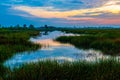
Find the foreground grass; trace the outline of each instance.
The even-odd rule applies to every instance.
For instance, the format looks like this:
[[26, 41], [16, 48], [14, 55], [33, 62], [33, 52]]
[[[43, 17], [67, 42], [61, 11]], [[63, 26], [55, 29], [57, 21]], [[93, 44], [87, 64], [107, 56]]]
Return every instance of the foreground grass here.
[[39, 31], [31, 30], [14, 30], [4, 29], [0, 29], [0, 80], [1, 80], [2, 77], [6, 74], [7, 68], [6, 69], [3, 65], [3, 62], [8, 59], [15, 54], [19, 52], [33, 50], [39, 49], [38, 48], [41, 46], [37, 45], [36, 45], [32, 43], [29, 41], [28, 41], [31, 36], [35, 36], [39, 34]]
[[4, 79], [9, 80], [119, 80], [120, 78], [120, 63], [116, 60], [113, 59], [109, 60], [103, 60], [105, 61], [101, 60], [100, 62], [94, 62], [96, 63], [82, 61], [80, 62], [72, 62], [74, 63], [67, 62], [63, 63], [59, 63], [55, 61], [48, 61], [35, 63], [27, 64], [22, 67], [18, 69], [15, 69], [11, 72], [9, 72], [8, 76]]
[[91, 48], [95, 49], [100, 50], [105, 54], [114, 55], [119, 55], [120, 53], [120, 30], [116, 30], [112, 29], [114, 30], [66, 30], [66, 32], [70, 32], [80, 34], [86, 34], [83, 36], [66, 36], [68, 37], [64, 36], [60, 37], [55, 40], [65, 43], [70, 43], [74, 45], [79, 48], [83, 48], [86, 49]]

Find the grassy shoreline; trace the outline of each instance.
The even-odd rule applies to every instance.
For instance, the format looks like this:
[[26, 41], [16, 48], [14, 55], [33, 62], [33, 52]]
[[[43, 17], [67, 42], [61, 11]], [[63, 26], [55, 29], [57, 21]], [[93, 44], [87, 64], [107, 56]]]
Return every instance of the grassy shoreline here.
[[28, 41], [31, 36], [35, 36], [39, 34], [39, 31], [36, 31], [32, 30], [34, 31], [30, 30], [24, 30], [16, 31], [8, 30], [6, 31], [0, 31], [0, 62], [2, 62], [10, 57], [14, 54], [18, 52], [21, 52], [26, 50], [30, 51], [28, 50], [34, 50], [38, 48], [39, 47], [41, 46], [31, 43], [33, 42]]
[[30, 37], [33, 36], [39, 35], [39, 31], [35, 30], [15, 30], [3, 29], [1, 30], [0, 31], [0, 80], [1, 80], [2, 76], [3, 76], [5, 75], [7, 70], [8, 70], [4, 65], [3, 67], [3, 62], [8, 59], [15, 54], [19, 52], [26, 51], [36, 50], [36, 49], [40, 48], [40, 45], [34, 44], [31, 42], [29, 40]]
[[120, 33], [120, 30], [66, 30], [66, 32], [81, 34], [85, 34], [87, 35], [79, 36], [62, 36], [57, 38], [56, 40], [64, 43], [70, 43], [74, 45], [79, 48], [87, 49], [92, 48], [97, 50], [101, 50], [104, 54], [113, 55], [120, 55], [120, 35], [119, 37]]
[[56, 61], [43, 61], [36, 63], [26, 64], [20, 68], [17, 68], [15, 69], [11, 72], [9, 72], [9, 76], [6, 77], [6, 80], [119, 80], [120, 78], [120, 64], [118, 60], [110, 59], [108, 60], [102, 60], [99, 62], [97, 62], [93, 63], [84, 61], [72, 62], [74, 63], [69, 62], [61, 63], [61, 64]]

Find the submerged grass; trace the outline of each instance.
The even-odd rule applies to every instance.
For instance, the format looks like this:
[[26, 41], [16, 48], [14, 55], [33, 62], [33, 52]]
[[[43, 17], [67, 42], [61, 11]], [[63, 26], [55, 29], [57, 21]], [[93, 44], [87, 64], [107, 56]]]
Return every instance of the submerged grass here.
[[13, 71], [8, 74], [10, 75], [6, 77], [6, 80], [119, 80], [120, 78], [120, 64], [118, 60], [112, 59], [108, 59], [110, 60], [102, 60], [98, 62], [89, 62], [83, 61], [73, 62], [73, 63], [71, 62], [59, 63], [56, 61], [43, 61], [36, 63], [26, 64], [20, 68], [17, 68], [13, 70]]

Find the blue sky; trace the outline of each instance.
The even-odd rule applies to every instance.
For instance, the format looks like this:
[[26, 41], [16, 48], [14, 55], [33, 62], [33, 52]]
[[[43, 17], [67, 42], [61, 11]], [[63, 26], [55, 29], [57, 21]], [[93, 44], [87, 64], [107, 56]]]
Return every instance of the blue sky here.
[[33, 24], [38, 27], [45, 24], [49, 25], [60, 26], [79, 26], [84, 25], [82, 26], [95, 25], [120, 25], [120, 0], [1, 0], [0, 5], [0, 24], [5, 25], [12, 25], [21, 24], [19, 25], [28, 24]]

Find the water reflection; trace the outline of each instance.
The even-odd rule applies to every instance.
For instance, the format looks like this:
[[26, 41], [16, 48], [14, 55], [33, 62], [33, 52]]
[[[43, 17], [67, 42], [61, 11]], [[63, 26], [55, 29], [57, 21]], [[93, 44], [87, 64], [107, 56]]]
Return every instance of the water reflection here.
[[56, 37], [63, 36], [68, 36], [69, 35], [70, 37], [70, 34], [66, 34], [62, 32], [58, 31], [53, 31], [55, 32], [41, 32], [41, 35], [43, 36], [39, 36], [35, 38], [31, 38], [30, 41], [34, 42], [33, 43], [42, 45], [42, 48], [46, 48], [52, 46], [70, 46], [70, 44], [63, 44], [54, 40]]
[[78, 49], [73, 46], [69, 44], [63, 44], [59, 42], [53, 40], [57, 37], [62, 36], [81, 36], [77, 34], [68, 34], [63, 32], [57, 31], [53, 31], [55, 32], [42, 32], [41, 35], [34, 38], [30, 38], [30, 41], [34, 42], [33, 43], [42, 45], [42, 48], [38, 50], [29, 52], [18, 53], [15, 55], [10, 59], [5, 62], [5, 64], [6, 66], [15, 67], [19, 66], [24, 63], [35, 62], [42, 60], [50, 59], [51, 60], [66, 61], [64, 60], [69, 61], [85, 60], [89, 61], [96, 60], [96, 58], [98, 59], [103, 57], [102, 53], [100, 51], [96, 51], [91, 49], [88, 50]]
[[48, 35], [48, 31], [44, 31], [42, 35]]

